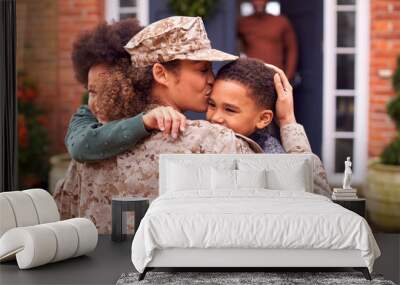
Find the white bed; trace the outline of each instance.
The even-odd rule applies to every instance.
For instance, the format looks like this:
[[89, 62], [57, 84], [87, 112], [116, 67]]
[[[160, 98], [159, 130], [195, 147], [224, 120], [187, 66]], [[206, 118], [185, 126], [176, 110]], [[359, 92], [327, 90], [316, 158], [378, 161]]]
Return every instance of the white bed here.
[[[204, 155], [189, 155], [169, 154], [160, 156], [160, 197], [154, 200], [142, 221], [132, 243], [132, 261], [137, 270], [142, 273], [140, 279], [144, 278], [146, 271], [156, 267], [346, 267], [362, 268], [366, 278], [370, 278], [374, 260], [381, 254], [367, 223], [362, 217], [334, 203], [330, 199], [312, 193], [312, 173], [313, 161], [311, 155]], [[264, 176], [270, 185], [262, 186]], [[229, 180], [230, 175], [234, 175], [234, 186]], [[213, 167], [211, 178], [208, 166]]]

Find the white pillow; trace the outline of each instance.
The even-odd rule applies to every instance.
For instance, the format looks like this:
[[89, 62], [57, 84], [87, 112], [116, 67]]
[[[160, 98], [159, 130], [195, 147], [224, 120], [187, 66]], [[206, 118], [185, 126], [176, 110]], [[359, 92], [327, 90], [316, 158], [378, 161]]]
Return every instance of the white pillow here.
[[192, 166], [187, 166], [180, 164], [173, 163], [169, 163], [168, 168], [167, 187], [168, 191], [179, 191], [194, 190], [211, 189], [211, 180], [210, 175], [211, 167], [206, 166], [202, 167]]
[[224, 169], [220, 169], [212, 168], [211, 171], [211, 178], [212, 184], [211, 188], [214, 190], [222, 189], [229, 190], [236, 190], [236, 184], [237, 186], [236, 179], [236, 170]]
[[237, 188], [267, 188], [267, 172], [264, 168], [263, 170], [256, 170], [252, 171], [248, 170], [236, 170], [236, 174]]
[[305, 161], [304, 162], [295, 164], [291, 168], [290, 172], [286, 172], [275, 169], [271, 169], [267, 171], [267, 188], [273, 190], [278, 190], [299, 191], [306, 192], [308, 188], [309, 182], [310, 184], [309, 178], [306, 174], [305, 168], [308, 166]]
[[212, 190], [238, 190], [242, 188], [266, 188], [267, 184], [266, 177], [266, 170], [257, 170], [253, 171], [245, 170], [240, 170], [218, 169], [212, 168], [211, 172]]
[[291, 155], [286, 154], [275, 155], [264, 155], [265, 157], [250, 159], [238, 159], [238, 170], [257, 171], [265, 168], [266, 172], [267, 189], [276, 190], [305, 191], [312, 192], [313, 187], [312, 174], [312, 163], [309, 156], [297, 154]]

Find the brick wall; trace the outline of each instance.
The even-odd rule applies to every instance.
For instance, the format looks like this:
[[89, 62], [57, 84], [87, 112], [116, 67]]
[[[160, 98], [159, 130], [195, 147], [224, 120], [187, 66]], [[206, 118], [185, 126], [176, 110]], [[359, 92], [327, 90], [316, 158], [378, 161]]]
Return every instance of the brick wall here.
[[400, 54], [400, 1], [396, 0], [371, 0], [371, 18], [370, 59], [370, 86], [369, 109], [369, 137], [368, 148], [370, 157], [379, 155], [387, 144], [393, 139], [396, 134], [394, 124], [386, 113], [386, 104], [395, 94], [393, 90], [390, 76], [384, 75], [390, 71], [395, 71], [397, 58]]
[[54, 123], [56, 114], [53, 109], [57, 99], [57, 32], [57, 2], [52, 0], [42, 0], [38, 1], [24, 0], [18, 0], [17, 5], [17, 70], [25, 72], [36, 82], [39, 96], [37, 100], [38, 105], [45, 111], [48, 116], [48, 127], [51, 141], [55, 139], [53, 131], [55, 128]]
[[55, 138], [54, 149], [55, 152], [65, 151], [65, 149], [63, 141], [70, 117], [81, 103], [82, 99], [83, 87], [75, 80], [72, 66], [71, 57], [72, 45], [77, 36], [83, 31], [91, 29], [104, 19], [104, 0], [58, 0], [58, 47], [57, 51], [58, 65], [57, 75], [58, 81], [57, 103], [53, 106], [58, 118], [53, 121], [56, 125], [52, 131]]
[[17, 5], [17, 68], [25, 71], [37, 84], [39, 97], [36, 103], [46, 112], [48, 120], [48, 131], [51, 141], [50, 154], [66, 152], [63, 141], [69, 120], [76, 108], [81, 104], [83, 89], [74, 78], [71, 59], [72, 44], [77, 35], [82, 31], [90, 29], [104, 19], [104, 0], [18, 0]]

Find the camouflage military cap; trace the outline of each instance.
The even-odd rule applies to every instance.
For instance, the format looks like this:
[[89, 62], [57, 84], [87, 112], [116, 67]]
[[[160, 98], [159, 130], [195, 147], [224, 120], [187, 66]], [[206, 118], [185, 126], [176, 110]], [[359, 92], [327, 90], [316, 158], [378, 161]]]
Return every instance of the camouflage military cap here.
[[210, 61], [227, 61], [236, 60], [238, 57], [212, 48], [202, 21], [201, 17], [195, 17], [173, 16], [153, 23], [146, 27], [132, 38], [125, 46], [125, 48], [131, 56], [133, 66], [140, 67], [148, 66], [158, 62], [159, 63], [171, 61], [177, 59], [185, 60]]

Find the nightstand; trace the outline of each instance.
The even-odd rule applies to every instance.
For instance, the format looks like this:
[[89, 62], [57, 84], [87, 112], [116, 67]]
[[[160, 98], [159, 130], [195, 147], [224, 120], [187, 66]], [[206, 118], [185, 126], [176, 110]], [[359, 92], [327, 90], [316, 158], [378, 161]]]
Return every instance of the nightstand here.
[[126, 234], [123, 233], [127, 226], [125, 212], [133, 211], [135, 215], [135, 234], [140, 223], [146, 212], [149, 206], [150, 199], [141, 197], [112, 197], [112, 232], [111, 237], [112, 241], [122, 241], [126, 239]]
[[362, 198], [359, 198], [355, 199], [347, 199], [349, 200], [342, 199], [338, 200], [336, 199], [332, 199], [333, 202], [338, 204], [345, 208], [354, 212], [358, 214], [363, 217], [365, 217], [365, 211], [366, 203], [366, 199]]

